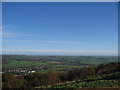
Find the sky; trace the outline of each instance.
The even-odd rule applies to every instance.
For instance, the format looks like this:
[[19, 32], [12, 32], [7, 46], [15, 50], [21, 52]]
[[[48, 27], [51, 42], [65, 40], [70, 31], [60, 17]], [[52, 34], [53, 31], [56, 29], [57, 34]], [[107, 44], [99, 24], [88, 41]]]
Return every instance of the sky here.
[[22, 2], [3, 2], [2, 7], [2, 32], [1, 36], [3, 41], [2, 40], [2, 44], [3, 54], [17, 54], [38, 55], [101, 55], [110, 55], [115, 56], [117, 55], [118, 47], [118, 9], [117, 2], [78, 2], [55, 2]]
[[119, 0], [2, 0], [2, 2], [119, 2]]

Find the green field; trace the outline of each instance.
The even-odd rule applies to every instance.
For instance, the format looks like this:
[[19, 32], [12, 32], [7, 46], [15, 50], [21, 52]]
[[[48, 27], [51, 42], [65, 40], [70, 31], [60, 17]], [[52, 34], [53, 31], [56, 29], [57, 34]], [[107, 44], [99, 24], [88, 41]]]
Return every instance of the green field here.
[[19, 68], [19, 69], [21, 68], [22, 69], [30, 67], [35, 68], [37, 67], [38, 68], [44, 67], [48, 69], [44, 70], [40, 70], [43, 72], [50, 71], [68, 71], [69, 69], [76, 68], [80, 68], [89, 66], [93, 66], [94, 67], [98, 65], [106, 63], [115, 62], [117, 61], [117, 57], [102, 57], [98, 56], [100, 57], [90, 56], [92, 57], [84, 56], [41, 56], [37, 55], [39, 56], [33, 55], [34, 56], [24, 55], [3, 55], [2, 65], [3, 69], [10, 69], [14, 68], [15, 69]]
[[38, 62], [25, 61], [12, 61], [12, 62], [7, 64], [3, 64], [3, 68], [13, 68], [22, 67], [33, 66], [42, 65], [42, 63]]
[[21, 69], [29, 67], [45, 67], [48, 69], [44, 70], [40, 70], [41, 72], [52, 71], [66, 71], [73, 68], [81, 68], [82, 66], [66, 65], [62, 65], [58, 64], [61, 62], [50, 61], [52, 62], [47, 62], [33, 61], [13, 61], [7, 64], [3, 64], [3, 68], [9, 69], [16, 68], [16, 69], [19, 68], [20, 69], [21, 67]]

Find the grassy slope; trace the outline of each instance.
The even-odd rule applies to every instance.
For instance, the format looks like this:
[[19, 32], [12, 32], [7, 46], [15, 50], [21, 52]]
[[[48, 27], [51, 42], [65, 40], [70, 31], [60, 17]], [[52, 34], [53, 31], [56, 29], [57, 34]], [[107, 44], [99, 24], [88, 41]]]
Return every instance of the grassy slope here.
[[[70, 81], [66, 82], [51, 86], [51, 85], [46, 86], [48, 87], [44, 86], [42, 87], [45, 88], [100, 88], [104, 87], [102, 88], [107, 87], [118, 87], [120, 85], [119, 81], [120, 83], [120, 72], [116, 72], [118, 73], [107, 74], [101, 77], [95, 77], [89, 78], [82, 80]], [[110, 77], [110, 78], [108, 79], [103, 78], [106, 77]], [[38, 88], [42, 88], [40, 87], [35, 87]], [[111, 75], [113, 77], [111, 79], [111, 77]], [[115, 76], [114, 78], [113, 75], [114, 76]], [[116, 77], [117, 77], [116, 79], [115, 77]]]

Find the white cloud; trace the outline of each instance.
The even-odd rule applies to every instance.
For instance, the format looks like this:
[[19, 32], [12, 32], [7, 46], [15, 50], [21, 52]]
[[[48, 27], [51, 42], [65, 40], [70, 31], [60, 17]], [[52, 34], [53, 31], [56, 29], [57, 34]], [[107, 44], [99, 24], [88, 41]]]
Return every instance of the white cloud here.
[[74, 50], [29, 50], [25, 49], [27, 50], [21, 50], [23, 49], [19, 50], [14, 49], [16, 50], [3, 50], [3, 53], [8, 54], [34, 54], [47, 55], [117, 55], [115, 56], [119, 55], [117, 53], [119, 52], [115, 51], [88, 51]]
[[2, 36], [5, 37], [10, 37], [23, 36], [27, 36], [24, 34], [12, 33], [4, 33], [3, 31]]
[[38, 40], [38, 42], [47, 43], [60, 44], [80, 44], [80, 42], [76, 42], [66, 41], [42, 41]]
[[0, 33], [0, 37], [14, 37], [27, 36], [31, 36], [31, 35], [19, 33], [16, 33], [3, 30], [0, 30], [1, 32]]
[[[15, 30], [11, 30], [11, 29], [14, 29], [15, 26], [11, 26], [11, 25], [3, 25], [3, 26], [0, 26], [0, 37], [20, 37], [20, 36], [31, 36], [32, 35], [24, 34], [24, 33], [16, 33]], [[10, 30], [9, 30], [10, 29]]]
[[[39, 40], [33, 39], [35, 40], [30, 40], [26, 39], [28, 40], [23, 39], [21, 41], [20, 39], [19, 42], [24, 43], [30, 43], [41, 44], [45, 43], [46, 44], [65, 44], [78, 45], [83, 44], [83, 43], [75, 41], [61, 41], [47, 40]], [[4, 36], [2, 37], [13, 37], [17, 36], [15, 37], [20, 36], [24, 36], [24, 34], [14, 34], [10, 33], [12, 34], [8, 33], [4, 33]], [[6, 40], [3, 42], [12, 42], [10, 40]], [[14, 42], [18, 42], [19, 41], [14, 41]]]
[[[25, 34], [21, 33], [17, 33], [13, 31], [4, 30], [0, 32], [0, 37], [6, 37], [10, 38], [13, 37], [17, 37], [28, 36], [29, 37], [30, 36], [39, 38], [38, 37], [40, 36], [35, 35]], [[36, 40], [22, 40], [23, 43], [23, 41], [28, 42], [32, 42], [32, 43], [34, 42], [37, 43], [35, 42], [39, 43], [37, 42], [46, 43], [52, 44], [50, 43], [55, 44], [80, 44], [80, 42], [68, 41], [61, 41], [47, 40], [38, 40], [34, 39]], [[5, 28], [9, 26], [6, 26], [4, 25]], [[0, 27], [0, 28], [4, 28], [2, 27]], [[42, 37], [43, 37], [43, 36], [42, 35]]]

